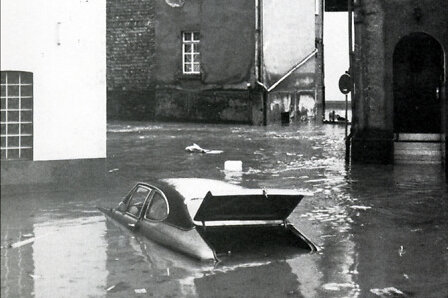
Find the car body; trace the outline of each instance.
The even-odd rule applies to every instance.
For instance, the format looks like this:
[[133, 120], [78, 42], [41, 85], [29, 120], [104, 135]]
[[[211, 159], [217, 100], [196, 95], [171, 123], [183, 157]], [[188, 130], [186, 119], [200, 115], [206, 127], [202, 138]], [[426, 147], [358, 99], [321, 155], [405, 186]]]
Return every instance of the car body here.
[[222, 181], [196, 178], [172, 178], [149, 183], [137, 183], [116, 208], [106, 209], [100, 208], [105, 214], [136, 232], [158, 243], [200, 260], [213, 260], [217, 261], [220, 254], [227, 254], [252, 247], [265, 246], [269, 243], [277, 245], [288, 245], [313, 252], [319, 249], [286, 219], [302, 199], [304, 195], [294, 190], [280, 190], [250, 189]]

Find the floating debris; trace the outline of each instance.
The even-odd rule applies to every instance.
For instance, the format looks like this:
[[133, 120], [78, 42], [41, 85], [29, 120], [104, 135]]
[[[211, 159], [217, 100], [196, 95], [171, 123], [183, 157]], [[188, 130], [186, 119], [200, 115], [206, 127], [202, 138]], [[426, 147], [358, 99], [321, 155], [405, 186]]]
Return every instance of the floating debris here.
[[30, 277], [34, 279], [39, 279], [43, 277], [40, 275], [29, 274]]
[[401, 258], [405, 253], [404, 247], [402, 246], [400, 246], [398, 253]]
[[146, 294], [147, 292], [145, 288], [141, 288], [143, 289], [134, 289], [134, 292], [137, 294]]
[[21, 241], [17, 241], [19, 242], [13, 243], [8, 245], [9, 248], [18, 248], [20, 247], [34, 242], [36, 238], [34, 237]]
[[105, 290], [108, 292], [112, 290], [117, 286], [115, 285], [113, 285], [109, 287]]
[[381, 296], [388, 295], [386, 296], [396, 297], [397, 295], [404, 296], [405, 294], [401, 291], [397, 289], [394, 287], [388, 287], [381, 289], [375, 288], [370, 290], [370, 292], [376, 295]]
[[185, 0], [165, 0], [165, 1], [169, 6], [174, 7], [183, 7], [184, 3], [185, 5]]
[[352, 205], [354, 206], [350, 206], [350, 208], [358, 210], [367, 210], [372, 208], [373, 207], [358, 205]]
[[185, 149], [185, 151], [192, 153], [198, 153], [215, 154], [219, 154], [224, 152], [221, 150], [211, 150], [202, 148], [198, 145], [195, 143], [192, 144], [194, 145], [187, 146]]
[[226, 160], [224, 164], [224, 169], [227, 171], [232, 171], [241, 172], [242, 170], [242, 161], [236, 160]]
[[323, 287], [325, 290], [336, 291], [338, 291], [342, 289], [343, 288], [354, 288], [354, 285], [351, 283], [326, 283], [328, 284], [324, 284]]
[[130, 288], [128, 284], [122, 281], [121, 281], [116, 284], [108, 287], [106, 290], [106, 292], [116, 293], [117, 292], [123, 291]]
[[320, 238], [334, 237], [337, 235], [323, 235], [319, 237], [322, 237]]

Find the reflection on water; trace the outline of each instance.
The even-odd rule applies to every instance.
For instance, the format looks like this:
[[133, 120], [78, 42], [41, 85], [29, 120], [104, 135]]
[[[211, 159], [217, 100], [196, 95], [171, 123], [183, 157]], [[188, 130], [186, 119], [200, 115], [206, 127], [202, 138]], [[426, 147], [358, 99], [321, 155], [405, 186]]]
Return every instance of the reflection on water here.
[[104, 217], [100, 216], [85, 218], [79, 218], [75, 220], [59, 220], [40, 223], [34, 225], [34, 232], [36, 239], [32, 246], [33, 250], [34, 270], [33, 276], [35, 297], [96, 297], [103, 294], [107, 277], [105, 245], [104, 235], [106, 226]]
[[[136, 295], [134, 291], [144, 289], [153, 297], [373, 297], [391, 287], [411, 297], [443, 297], [448, 291], [448, 202], [444, 171], [438, 166], [379, 166], [365, 165], [347, 166], [344, 161], [343, 126], [305, 124], [264, 128], [251, 126], [114, 122], [108, 126], [108, 186], [95, 188], [54, 192], [49, 190], [30, 193], [1, 194], [1, 297], [124, 297]], [[228, 256], [219, 264], [202, 264], [149, 241], [106, 219], [95, 207], [113, 207], [136, 181], [169, 177], [190, 177], [213, 178], [251, 187], [297, 188], [314, 194], [306, 197], [290, 217], [292, 223], [324, 249], [318, 254], [289, 254], [281, 250], [270, 255]], [[222, 154], [197, 154], [184, 152], [184, 148], [195, 143], [204, 148], [223, 150]], [[226, 171], [223, 164], [228, 160], [240, 160], [243, 164], [242, 171]]]

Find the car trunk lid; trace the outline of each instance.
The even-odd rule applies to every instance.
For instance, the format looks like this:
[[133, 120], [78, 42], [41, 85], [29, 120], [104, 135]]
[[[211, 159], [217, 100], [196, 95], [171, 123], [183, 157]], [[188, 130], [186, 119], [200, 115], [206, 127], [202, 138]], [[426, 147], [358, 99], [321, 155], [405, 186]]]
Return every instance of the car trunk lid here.
[[248, 190], [244, 192], [235, 194], [229, 193], [216, 193], [208, 192], [202, 202], [194, 218], [195, 221], [203, 222], [216, 221], [285, 221], [286, 219], [296, 207], [305, 195], [296, 191], [282, 190]]

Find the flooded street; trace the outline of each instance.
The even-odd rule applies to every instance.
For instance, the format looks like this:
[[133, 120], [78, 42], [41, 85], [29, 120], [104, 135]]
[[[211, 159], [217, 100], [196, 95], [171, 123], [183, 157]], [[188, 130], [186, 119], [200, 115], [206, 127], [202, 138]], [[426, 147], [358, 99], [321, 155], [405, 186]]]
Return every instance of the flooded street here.
[[[43, 188], [29, 192], [25, 190], [1, 195], [1, 297], [286, 297], [448, 297], [448, 194], [444, 171], [440, 165], [396, 166], [366, 165], [346, 166], [345, 161], [344, 126], [308, 124], [264, 127], [236, 125], [210, 125], [177, 123], [111, 122], [108, 126], [108, 153], [106, 185], [79, 189], [62, 187], [56, 191]], [[247, 257], [227, 257], [217, 264], [200, 263], [133, 234], [123, 227], [107, 219], [96, 207], [114, 207], [136, 182], [169, 177], [193, 177], [217, 179], [248, 187], [300, 189], [315, 194], [304, 199], [289, 218], [294, 225], [323, 249], [318, 253], [283, 254], [280, 250], [269, 255]], [[184, 148], [194, 143], [206, 149], [224, 150], [221, 154], [186, 153]], [[226, 160], [240, 160], [243, 164], [243, 172], [228, 172], [223, 169]]]

